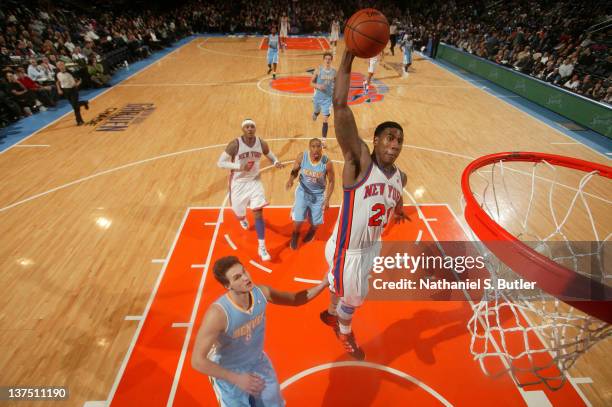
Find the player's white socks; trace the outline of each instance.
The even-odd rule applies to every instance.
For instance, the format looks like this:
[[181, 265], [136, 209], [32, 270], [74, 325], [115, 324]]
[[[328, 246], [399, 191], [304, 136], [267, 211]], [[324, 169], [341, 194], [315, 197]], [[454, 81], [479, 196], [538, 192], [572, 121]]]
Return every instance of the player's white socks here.
[[258, 247], [261, 248], [265, 248], [265, 240], [263, 239], [258, 239]]
[[352, 331], [351, 325], [345, 325], [341, 323], [338, 324], [340, 333], [346, 335], [350, 334]]

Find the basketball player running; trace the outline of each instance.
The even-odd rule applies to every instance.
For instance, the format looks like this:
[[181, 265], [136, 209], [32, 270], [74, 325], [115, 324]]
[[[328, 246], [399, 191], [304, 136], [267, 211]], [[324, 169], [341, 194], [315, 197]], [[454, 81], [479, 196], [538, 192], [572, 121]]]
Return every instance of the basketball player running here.
[[281, 52], [284, 52], [284, 50], [287, 46], [287, 42], [288, 32], [290, 27], [289, 25], [289, 21], [288, 17], [284, 11], [280, 19], [280, 31], [279, 35], [281, 44]]
[[369, 91], [369, 87], [373, 76], [376, 69], [379, 63], [383, 61], [384, 55], [384, 49], [381, 53], [369, 59], [368, 74], [366, 81], [363, 82], [364, 91], [367, 93]]
[[272, 26], [271, 31], [268, 37], [268, 45], [267, 58], [268, 70], [267, 74], [273, 73], [273, 79], [276, 79], [276, 75], [278, 60], [279, 37], [276, 31], [276, 27]]
[[325, 149], [328, 130], [328, 120], [331, 113], [331, 109], [334, 83], [336, 75], [336, 70], [331, 66], [333, 55], [327, 52], [323, 56], [323, 65], [318, 67], [313, 74], [310, 84], [315, 90], [313, 100], [313, 105], [314, 109], [312, 117], [315, 122], [319, 114], [323, 112], [322, 137], [322, 145]]
[[203, 374], [210, 376], [212, 384], [221, 407], [249, 407], [253, 406], [282, 407], [285, 403], [281, 395], [277, 377], [267, 354], [263, 350], [267, 302], [280, 305], [299, 306], [305, 304], [320, 294], [325, 287], [325, 282], [311, 288], [294, 293], [278, 291], [268, 286], [254, 285], [249, 274], [235, 256], [220, 258], [214, 265], [213, 270], [215, 277], [228, 291], [216, 300], [207, 310], [196, 338], [191, 359], [192, 367]]
[[317, 229], [323, 222], [323, 210], [329, 208], [329, 201], [334, 189], [335, 177], [333, 166], [327, 156], [322, 154], [322, 147], [320, 139], [314, 138], [309, 141], [309, 151], [298, 154], [286, 185], [287, 191], [291, 188], [295, 179], [299, 176], [299, 184], [295, 192], [295, 201], [292, 211], [292, 218], [294, 222], [294, 227], [290, 244], [291, 249], [296, 250], [298, 246], [299, 231], [309, 211], [311, 227], [304, 237], [302, 242], [307, 243], [313, 239]]
[[334, 19], [331, 26], [330, 41], [331, 46], [332, 44], [332, 50], [334, 56], [336, 54], [337, 42], [339, 38], [340, 24], [337, 18], [334, 18]]
[[403, 53], [403, 77], [406, 78], [408, 77], [408, 70], [412, 62], [413, 41], [409, 33], [405, 33], [402, 38], [400, 42], [400, 46]]
[[393, 164], [401, 152], [404, 135], [402, 127], [396, 122], [383, 122], [376, 127], [373, 140], [373, 152], [360, 137], [353, 114], [347, 103], [353, 55], [346, 49], [339, 69], [334, 94], [334, 119], [337, 141], [341, 148], [345, 162], [342, 175], [344, 193], [338, 221], [333, 233], [326, 246], [325, 253], [330, 269], [328, 277], [330, 283], [331, 299], [329, 308], [320, 315], [323, 322], [331, 326], [349, 354], [360, 360], [364, 359], [365, 353], [357, 344], [351, 326], [355, 311], [363, 302], [368, 290], [368, 279], [374, 258], [380, 254], [380, 238], [384, 228], [393, 216], [396, 223], [407, 219], [403, 211], [402, 190], [406, 183], [406, 176]]
[[284, 167], [271, 151], [267, 143], [255, 135], [256, 129], [255, 121], [246, 118], [242, 123], [243, 134], [229, 143], [216, 164], [221, 168], [231, 170], [229, 195], [232, 209], [244, 230], [248, 230], [249, 224], [246, 218], [246, 211], [247, 205], [252, 210], [255, 218], [255, 227], [258, 239], [258, 254], [262, 260], [267, 261], [271, 259], [265, 245], [265, 228], [263, 216], [263, 208], [268, 205], [263, 186], [260, 180], [260, 159], [263, 154], [272, 161], [276, 168]]

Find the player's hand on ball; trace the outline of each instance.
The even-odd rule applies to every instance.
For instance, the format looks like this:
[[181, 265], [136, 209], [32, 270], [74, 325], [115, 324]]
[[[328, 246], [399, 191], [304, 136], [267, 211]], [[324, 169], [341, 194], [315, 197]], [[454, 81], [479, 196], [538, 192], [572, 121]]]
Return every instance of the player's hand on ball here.
[[265, 383], [263, 379], [257, 375], [253, 373], [246, 373], [242, 374], [239, 374], [235, 384], [242, 390], [254, 396], [258, 396], [263, 390], [265, 386]]

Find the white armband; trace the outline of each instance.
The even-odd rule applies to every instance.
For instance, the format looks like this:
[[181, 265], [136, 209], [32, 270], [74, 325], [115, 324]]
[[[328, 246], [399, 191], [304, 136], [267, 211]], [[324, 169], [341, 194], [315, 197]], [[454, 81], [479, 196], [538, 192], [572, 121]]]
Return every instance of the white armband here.
[[218, 167], [226, 169], [235, 170], [240, 170], [240, 163], [231, 161], [231, 156], [224, 151], [223, 151], [217, 163]]
[[271, 150], [270, 150], [266, 157], [270, 159], [273, 163], [275, 165], [278, 161], [277, 157], [273, 154]]

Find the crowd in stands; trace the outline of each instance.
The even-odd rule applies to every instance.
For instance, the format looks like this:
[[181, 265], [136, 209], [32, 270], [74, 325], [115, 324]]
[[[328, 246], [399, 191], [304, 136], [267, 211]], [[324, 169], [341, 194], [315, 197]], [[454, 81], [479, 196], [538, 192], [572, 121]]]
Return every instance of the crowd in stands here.
[[590, 33], [586, 30], [611, 13], [611, 4], [603, 0], [586, 0], [578, 2], [545, 0], [475, 1], [416, 0], [409, 2], [385, 0], [352, 0], [337, 2], [326, 0], [299, 1], [295, 0], [188, 0], [166, 9], [151, 7], [144, 11], [131, 8], [124, 3], [119, 7], [113, 7], [113, 0], [107, 1], [105, 9], [84, 6], [80, 9], [72, 2], [26, 1], [4, 0], [0, 15], [0, 122], [13, 120], [56, 105], [58, 98], [55, 81], [56, 63], [62, 61], [81, 79], [84, 87], [107, 87], [113, 72], [124, 64], [143, 58], [185, 36], [195, 32], [244, 33], [265, 33], [285, 15], [289, 17], [291, 33], [327, 33], [334, 18], [343, 22], [357, 9], [374, 6], [412, 36], [417, 47], [440, 40], [470, 53], [596, 100], [612, 104], [610, 37], [606, 29]]

